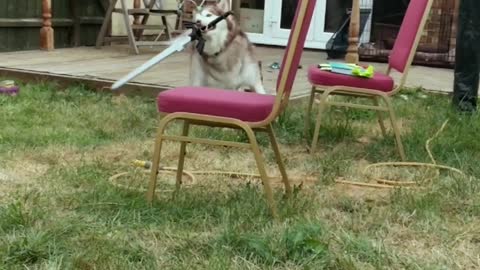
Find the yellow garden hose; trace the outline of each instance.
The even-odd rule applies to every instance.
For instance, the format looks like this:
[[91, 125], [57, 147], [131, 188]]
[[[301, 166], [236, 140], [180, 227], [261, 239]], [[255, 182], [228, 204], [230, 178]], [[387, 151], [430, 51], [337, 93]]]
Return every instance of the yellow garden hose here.
[[[191, 171], [184, 170], [183, 175], [187, 176], [190, 180], [190, 185], [194, 185], [197, 181], [195, 175], [224, 175], [237, 178], [243, 177], [260, 178], [260, 175], [256, 174], [250, 174], [233, 172], [215, 171]], [[116, 182], [115, 180], [121, 177], [125, 176], [129, 174], [128, 172], [124, 172], [111, 176], [108, 181], [115, 186], [120, 188], [137, 191], [146, 191], [146, 188], [133, 188], [123, 184]], [[148, 161], [144, 161], [136, 160], [132, 163], [137, 167], [142, 167], [145, 169], [144, 173], [150, 173], [149, 169], [152, 164]], [[176, 173], [178, 168], [170, 167], [160, 167], [158, 172], [172, 172]], [[161, 190], [164, 192], [170, 192], [173, 190]]]
[[[196, 175], [222, 175], [227, 176], [233, 178], [250, 178], [261, 179], [261, 176], [258, 174], [242, 173], [237, 172], [219, 171], [213, 171], [215, 170], [207, 171], [191, 171], [183, 170], [183, 175], [187, 176], [191, 181], [189, 186], [192, 186], [197, 183]], [[120, 178], [129, 174], [128, 172], [123, 172], [118, 174], [114, 175], [109, 178], [109, 182], [113, 185], [120, 188], [129, 190], [138, 191], [142, 191], [144, 192], [148, 189], [144, 188], [136, 188], [121, 184], [115, 181], [116, 179]], [[144, 173], [150, 173], [151, 161], [135, 160], [131, 164], [136, 167], [145, 169]], [[177, 168], [173, 167], [160, 167], [158, 172], [177, 172]], [[313, 177], [303, 177], [300, 179], [304, 180], [313, 179]], [[162, 192], [171, 192], [174, 190], [162, 190]], [[274, 179], [276, 177], [270, 177], [270, 179]]]
[[[436, 168], [436, 175], [439, 176], [439, 169], [448, 170], [454, 172], [466, 177], [466, 174], [459, 169], [443, 165], [438, 165], [431, 152], [430, 147], [430, 143], [443, 131], [447, 124], [449, 120], [446, 120], [438, 131], [434, 135], [426, 141], [426, 150], [429, 156], [433, 163], [406, 162], [388, 162], [371, 164], [364, 169], [363, 174], [365, 175], [368, 170], [372, 168], [385, 167], [419, 167]], [[393, 180], [395, 181], [376, 178], [374, 183], [355, 182], [351, 181], [336, 180], [337, 183], [351, 185], [367, 187], [376, 188], [388, 188], [403, 187], [410, 188], [418, 185], [418, 183], [413, 181]]]
[[[367, 171], [373, 168], [384, 167], [418, 167], [435, 168], [436, 170], [436, 176], [439, 176], [439, 169], [448, 170], [466, 177], [466, 174], [459, 169], [442, 165], [438, 165], [431, 152], [430, 148], [430, 144], [445, 128], [448, 122], [448, 119], [435, 134], [435, 135], [426, 141], [426, 150], [433, 163], [405, 162], [388, 162], [371, 164], [364, 169], [363, 174], [365, 175]], [[341, 184], [351, 185], [364, 187], [377, 188], [387, 188], [391, 189], [397, 187], [411, 188], [418, 186], [418, 183], [413, 181], [395, 180], [388, 180], [379, 178], [375, 178], [375, 183], [357, 182], [353, 181], [337, 180], [334, 182]], [[192, 180], [190, 185], [194, 185], [197, 181], [195, 175], [223, 175], [236, 178], [260, 178], [260, 175], [244, 173], [220, 171], [190, 171], [184, 170], [183, 174]], [[130, 173], [124, 172], [114, 175], [108, 179], [111, 184], [120, 188], [137, 191], [146, 191], [146, 188], [135, 188], [116, 182], [115, 180]], [[136, 167], [144, 168], [146, 173], [150, 173], [151, 162], [147, 161], [136, 160], [131, 163]], [[176, 172], [178, 168], [170, 167], [161, 167], [158, 172]], [[313, 177], [304, 177], [301, 179], [306, 180]], [[173, 190], [161, 190], [164, 192]]]

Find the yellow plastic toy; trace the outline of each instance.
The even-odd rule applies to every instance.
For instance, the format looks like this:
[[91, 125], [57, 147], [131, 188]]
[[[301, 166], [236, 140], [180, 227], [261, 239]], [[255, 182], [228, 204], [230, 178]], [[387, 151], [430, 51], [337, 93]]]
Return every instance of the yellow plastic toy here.
[[365, 69], [364, 67], [355, 64], [343, 63], [329, 62], [331, 63], [317, 65], [322, 70], [324, 70], [336, 73], [365, 78], [372, 78], [374, 75], [374, 67], [370, 65]]

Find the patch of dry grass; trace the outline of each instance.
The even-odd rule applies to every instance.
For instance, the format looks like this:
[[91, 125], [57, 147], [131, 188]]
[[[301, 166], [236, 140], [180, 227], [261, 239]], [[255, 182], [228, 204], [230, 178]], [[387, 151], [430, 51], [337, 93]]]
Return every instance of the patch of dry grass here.
[[[1, 129], [0, 175], [0, 268], [19, 269], [25, 266], [37, 269], [359, 269], [476, 269], [480, 268], [479, 181], [480, 170], [478, 166], [480, 143], [473, 133], [480, 130], [479, 117], [465, 118], [446, 111], [447, 98], [432, 96], [420, 100], [412, 92], [408, 103], [401, 99], [395, 101], [403, 126], [403, 137], [410, 161], [431, 162], [424, 150], [425, 141], [437, 130], [446, 117], [451, 123], [431, 147], [438, 163], [460, 168], [472, 177], [466, 179], [443, 173], [432, 179], [424, 189], [404, 190], [372, 189], [335, 184], [334, 180], [340, 178], [356, 181], [367, 181], [363, 171], [367, 165], [384, 160], [398, 160], [391, 134], [382, 138], [374, 114], [336, 111], [328, 113], [321, 135], [320, 151], [312, 155], [307, 153], [302, 136], [303, 110], [301, 106], [291, 107], [275, 126], [288, 172], [298, 189], [291, 200], [283, 200], [281, 182], [275, 182], [276, 198], [280, 211], [280, 220], [272, 221], [265, 203], [261, 184], [255, 179], [234, 179], [221, 175], [198, 175], [196, 185], [186, 186], [174, 200], [169, 192], [160, 192], [152, 208], [146, 203], [143, 192], [121, 189], [111, 184], [107, 178], [122, 171], [131, 173], [117, 181], [145, 188], [149, 174], [132, 169], [131, 160], [151, 158], [156, 116], [154, 105], [150, 100], [111, 97], [107, 95], [93, 94], [82, 88], [73, 88], [59, 94], [54, 87], [46, 85], [27, 85], [16, 99], [0, 97], [0, 122], [9, 124], [8, 129]], [[255, 173], [257, 169], [251, 153], [230, 148], [189, 145], [187, 149], [186, 171], [213, 170]], [[425, 178], [431, 174], [409, 170], [382, 170], [372, 172], [376, 176], [411, 179]], [[176, 167], [179, 144], [167, 142], [162, 153], [163, 166]], [[219, 131], [209, 132], [197, 127], [193, 134], [214, 138], [226, 138], [238, 141], [246, 140], [240, 133]], [[260, 139], [271, 176], [279, 175], [266, 137]], [[161, 174], [158, 189], [164, 191], [173, 188], [174, 174]], [[179, 132], [178, 126], [169, 132]]]

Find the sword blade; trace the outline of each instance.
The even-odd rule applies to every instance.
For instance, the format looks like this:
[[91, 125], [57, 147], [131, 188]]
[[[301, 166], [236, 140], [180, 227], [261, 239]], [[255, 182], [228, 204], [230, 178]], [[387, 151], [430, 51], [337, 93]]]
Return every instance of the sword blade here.
[[191, 42], [191, 36], [182, 36], [177, 39], [168, 47], [160, 53], [143, 64], [139, 67], [135, 69], [125, 76], [118, 80], [112, 85], [111, 90], [115, 90], [119, 88], [134, 78], [145, 72], [166, 58], [175, 53], [183, 50], [187, 44]]

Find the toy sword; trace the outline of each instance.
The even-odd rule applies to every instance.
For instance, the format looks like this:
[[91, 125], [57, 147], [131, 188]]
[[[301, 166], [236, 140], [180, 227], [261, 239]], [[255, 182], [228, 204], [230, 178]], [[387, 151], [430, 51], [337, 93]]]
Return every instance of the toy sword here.
[[178, 38], [174, 41], [172, 45], [171, 45], [160, 53], [142, 65], [114, 83], [111, 88], [112, 90], [116, 90], [134, 78], [145, 72], [151, 68], [155, 65], [176, 52], [179, 52], [185, 49], [185, 46], [192, 41], [193, 41], [191, 35], [186, 36], [182, 36]]
[[195, 25], [192, 26], [191, 33], [188, 35], [182, 36], [176, 39], [170, 46], [154, 57], [122, 78], [117, 81], [112, 85], [111, 89], [115, 90], [119, 88], [134, 78], [145, 72], [169, 56], [177, 52], [183, 51], [187, 44], [196, 40], [198, 41], [196, 48], [202, 55], [205, 43], [205, 40], [202, 35], [202, 31], [207, 29], [213, 28], [216, 24], [230, 15], [234, 13], [230, 12], [227, 12], [210, 23], [206, 26], [200, 28]]

